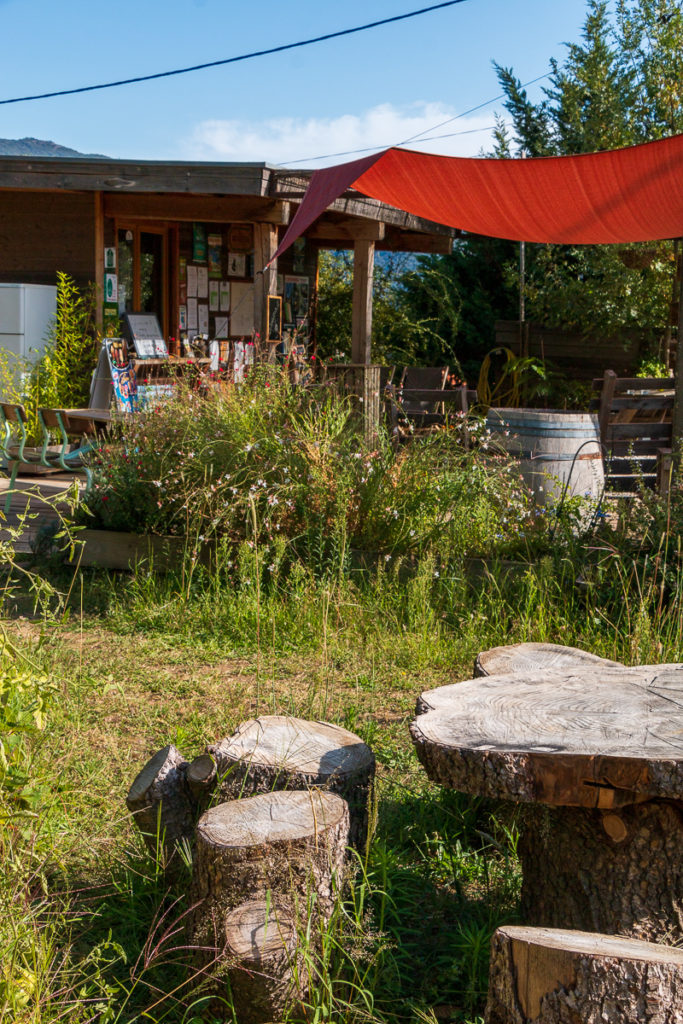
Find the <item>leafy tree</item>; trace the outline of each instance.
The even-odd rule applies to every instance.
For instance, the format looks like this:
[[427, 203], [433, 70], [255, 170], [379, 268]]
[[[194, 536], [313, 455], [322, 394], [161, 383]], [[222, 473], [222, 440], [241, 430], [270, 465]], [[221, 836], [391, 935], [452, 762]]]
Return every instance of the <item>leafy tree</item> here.
[[[497, 68], [512, 124], [516, 149], [529, 155], [574, 154], [616, 148], [664, 136], [683, 129], [683, 84], [677, 67], [683, 44], [683, 16], [675, 0], [618, 0], [615, 21], [611, 20], [607, 0], [589, 0], [581, 43], [568, 45], [565, 62], [551, 61], [550, 85], [540, 103], [532, 104], [511, 69]], [[610, 335], [631, 327], [645, 334], [664, 336], [670, 317], [674, 261], [670, 242], [625, 246], [527, 246], [527, 313], [530, 318], [556, 327], [570, 327], [587, 333]], [[507, 269], [508, 282], [512, 282], [515, 272], [511, 264]]]

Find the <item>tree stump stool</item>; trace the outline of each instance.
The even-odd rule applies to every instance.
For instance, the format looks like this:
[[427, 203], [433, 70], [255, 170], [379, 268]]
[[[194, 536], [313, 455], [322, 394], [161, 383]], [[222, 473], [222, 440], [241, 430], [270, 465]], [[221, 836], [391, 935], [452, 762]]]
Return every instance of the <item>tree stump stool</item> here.
[[183, 861], [177, 847], [184, 844], [189, 850], [194, 828], [194, 818], [191, 796], [186, 785], [185, 772], [187, 762], [174, 745], [168, 745], [154, 755], [137, 775], [131, 786], [126, 799], [127, 806], [133, 815], [152, 857], [159, 858], [162, 867], [166, 870], [180, 870]]
[[295, 915], [284, 901], [251, 900], [242, 904], [229, 913], [225, 920], [225, 955], [226, 971], [230, 986], [230, 997], [239, 1024], [261, 1024], [282, 1019], [291, 1004], [305, 995], [303, 966], [298, 949], [298, 938]]
[[293, 910], [305, 921], [311, 915], [325, 919], [330, 916], [342, 880], [349, 829], [348, 805], [338, 795], [318, 790], [303, 791], [275, 791], [217, 805], [206, 812], [198, 822], [191, 900], [196, 906], [192, 916], [191, 931], [194, 942], [199, 946], [220, 951], [226, 914], [249, 898], [266, 899], [268, 894], [290, 900]]
[[361, 852], [365, 851], [369, 828], [369, 812], [375, 772], [375, 759], [371, 749], [354, 734], [336, 725], [281, 716], [265, 716], [242, 724], [233, 735], [207, 748], [216, 763], [218, 793], [221, 801], [277, 790], [302, 790], [317, 788], [337, 793], [348, 802], [350, 815], [350, 844]]
[[517, 801], [527, 806], [519, 848], [523, 871], [523, 907], [525, 923], [550, 927], [573, 927], [674, 943], [683, 938], [683, 666], [587, 668], [548, 676], [490, 676], [427, 692], [420, 700], [426, 709], [410, 726], [420, 762], [434, 781], [474, 795]]
[[597, 667], [601, 666], [622, 667], [620, 662], [607, 660], [575, 647], [546, 643], [519, 643], [511, 645], [495, 647], [477, 654], [474, 665], [474, 677], [508, 674], [525, 674], [573, 670], [583, 665], [587, 667]]
[[630, 939], [574, 931], [520, 927], [502, 927], [493, 936], [488, 1000], [485, 1017], [486, 1024], [618, 1024], [647, 1021], [653, 1024], [683, 1024], [683, 950]]

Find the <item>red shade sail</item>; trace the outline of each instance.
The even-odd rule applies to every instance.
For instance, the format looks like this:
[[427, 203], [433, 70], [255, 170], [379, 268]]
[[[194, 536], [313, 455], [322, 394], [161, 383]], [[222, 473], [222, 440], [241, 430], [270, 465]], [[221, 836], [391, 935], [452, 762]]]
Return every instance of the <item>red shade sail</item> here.
[[574, 156], [506, 160], [445, 157], [392, 148], [369, 157], [314, 172], [308, 190], [278, 250], [278, 256], [317, 219], [330, 204], [352, 186], [362, 194], [425, 219], [481, 235], [543, 243], [586, 244], [628, 243], [683, 236], [683, 134], [673, 137], [620, 150]]

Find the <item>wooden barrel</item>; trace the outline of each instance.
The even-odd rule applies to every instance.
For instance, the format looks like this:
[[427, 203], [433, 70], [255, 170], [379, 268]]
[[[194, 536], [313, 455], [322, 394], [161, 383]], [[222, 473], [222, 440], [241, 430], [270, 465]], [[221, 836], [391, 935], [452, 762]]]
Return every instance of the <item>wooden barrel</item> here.
[[490, 408], [486, 422], [487, 429], [491, 431], [495, 444], [519, 460], [521, 474], [539, 504], [551, 504], [561, 499], [566, 487], [568, 496], [575, 495], [598, 499], [604, 490], [604, 471], [597, 415], [584, 412], [551, 410]]

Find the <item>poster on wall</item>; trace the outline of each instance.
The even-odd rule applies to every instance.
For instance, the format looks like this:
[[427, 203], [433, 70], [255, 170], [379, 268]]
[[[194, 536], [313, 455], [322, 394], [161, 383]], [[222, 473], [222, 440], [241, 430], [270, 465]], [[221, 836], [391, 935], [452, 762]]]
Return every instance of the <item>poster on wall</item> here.
[[216, 312], [220, 309], [219, 300], [219, 294], [220, 290], [218, 281], [211, 280], [209, 284], [209, 308], [212, 312]]
[[197, 294], [197, 267], [191, 265], [187, 267], [187, 298], [196, 298]]
[[197, 330], [197, 298], [188, 298], [187, 307], [187, 329], [191, 332]]
[[231, 226], [228, 236], [228, 248], [233, 251], [240, 252], [246, 252], [252, 249], [253, 245], [253, 230], [251, 224], [236, 224]]
[[205, 225], [198, 223], [193, 223], [193, 262], [204, 263], [207, 258], [207, 243]]
[[227, 281], [220, 281], [219, 294], [220, 310], [223, 311], [228, 312], [230, 307], [230, 283]]
[[228, 275], [234, 277], [242, 277], [246, 276], [246, 254], [242, 253], [236, 253], [232, 252], [228, 254]]
[[198, 333], [204, 335], [208, 336], [209, 330], [209, 306], [203, 303], [198, 305]]
[[104, 247], [104, 267], [105, 271], [116, 271], [116, 247]]
[[215, 329], [214, 333], [216, 338], [221, 339], [227, 339], [228, 335], [228, 316], [217, 316], [215, 319]]
[[222, 234], [208, 234], [208, 269], [209, 277], [220, 279], [221, 275], [222, 241]]
[[183, 304], [179, 306], [179, 330], [187, 330], [187, 306]]
[[104, 288], [105, 302], [110, 303], [116, 303], [118, 300], [118, 283], [116, 274], [109, 273], [104, 275]]
[[231, 336], [240, 335], [251, 335], [254, 328], [254, 311], [253, 284], [249, 283], [233, 282], [231, 289], [231, 299], [230, 332]]
[[208, 296], [208, 271], [207, 267], [197, 267], [197, 297], [206, 299]]

